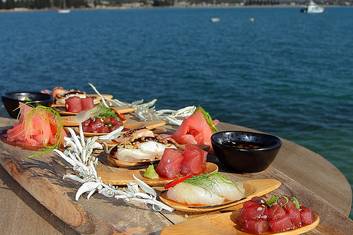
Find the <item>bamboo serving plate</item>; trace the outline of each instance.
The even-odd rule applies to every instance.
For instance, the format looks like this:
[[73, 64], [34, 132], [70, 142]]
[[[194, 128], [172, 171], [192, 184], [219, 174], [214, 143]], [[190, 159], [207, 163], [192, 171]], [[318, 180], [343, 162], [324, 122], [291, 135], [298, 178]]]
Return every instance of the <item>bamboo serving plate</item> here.
[[273, 179], [252, 179], [243, 182], [245, 190], [245, 198], [237, 201], [227, 202], [223, 204], [211, 206], [205, 205], [189, 205], [181, 203], [171, 200], [167, 198], [167, 191], [161, 193], [160, 198], [161, 201], [179, 211], [190, 213], [201, 213], [219, 210], [232, 207], [233, 210], [241, 208], [241, 204], [247, 201], [256, 196], [262, 196], [270, 192], [271, 192], [280, 187], [281, 183], [280, 181]]
[[[98, 164], [97, 171], [98, 175], [104, 183], [114, 185], [125, 185], [130, 182], [134, 180], [133, 175], [142, 180], [146, 183], [151, 186], [163, 186], [176, 179], [169, 179], [165, 178], [153, 179], [146, 178], [143, 176], [145, 169], [130, 170], [126, 168], [120, 168], [112, 167], [101, 164]], [[218, 171], [218, 167], [215, 163], [206, 162], [206, 171], [203, 173], [210, 173]]]
[[[194, 218], [186, 221], [182, 223], [166, 227], [161, 231], [161, 235], [182, 235], [186, 234], [191, 235], [200, 235], [198, 234], [207, 235], [212, 235], [216, 234], [225, 235], [250, 235], [250, 234], [239, 230], [236, 225], [231, 219], [232, 212], [226, 213], [205, 215]], [[266, 235], [292, 235], [305, 233], [317, 227], [320, 221], [320, 217], [316, 214], [314, 214], [314, 223], [310, 224], [297, 229], [279, 233], [266, 233]]]

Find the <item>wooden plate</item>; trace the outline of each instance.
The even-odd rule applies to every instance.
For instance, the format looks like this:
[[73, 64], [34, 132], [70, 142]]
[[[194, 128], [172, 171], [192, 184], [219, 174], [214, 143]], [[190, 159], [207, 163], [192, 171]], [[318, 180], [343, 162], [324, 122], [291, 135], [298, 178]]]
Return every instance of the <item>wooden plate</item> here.
[[281, 183], [277, 180], [273, 179], [254, 179], [248, 180], [243, 182], [245, 190], [245, 198], [237, 201], [229, 202], [220, 205], [210, 206], [204, 205], [206, 206], [192, 206], [181, 203], [168, 199], [166, 195], [166, 191], [159, 196], [161, 201], [177, 210], [190, 213], [201, 213], [213, 211], [231, 207], [234, 208], [233, 210], [241, 208], [241, 204], [249, 200], [253, 197], [258, 196], [262, 196], [280, 187]]
[[[227, 213], [219, 214], [213, 214], [201, 216], [188, 220], [182, 223], [166, 227], [161, 231], [160, 235], [181, 235], [185, 234], [192, 235], [200, 235], [198, 234], [207, 235], [212, 235], [216, 234], [227, 235], [249, 235], [249, 233], [242, 232], [236, 228], [236, 224], [230, 219], [232, 212]], [[265, 234], [288, 235], [301, 234], [309, 231], [313, 229], [319, 225], [320, 219], [318, 215], [314, 214], [315, 219], [313, 223], [309, 225], [293, 230], [279, 233], [267, 233]]]
[[[97, 168], [97, 172], [99, 177], [101, 177], [102, 181], [107, 184], [118, 185], [125, 185], [130, 182], [133, 181], [133, 175], [134, 175], [145, 182], [146, 183], [151, 186], [163, 186], [168, 183], [174, 180], [175, 179], [158, 178], [160, 179], [150, 179], [146, 178], [143, 176], [145, 169], [131, 170], [130, 170], [126, 168], [121, 168], [111, 167], [101, 164], [99, 164]], [[206, 165], [207, 169], [205, 173], [209, 173], [216, 172], [218, 171], [218, 167], [216, 164], [207, 162]]]

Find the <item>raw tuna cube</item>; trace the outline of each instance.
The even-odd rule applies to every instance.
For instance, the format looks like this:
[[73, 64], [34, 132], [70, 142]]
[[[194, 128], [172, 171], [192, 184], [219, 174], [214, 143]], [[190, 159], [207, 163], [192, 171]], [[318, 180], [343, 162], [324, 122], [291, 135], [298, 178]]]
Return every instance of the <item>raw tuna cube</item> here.
[[269, 208], [267, 208], [266, 212], [266, 216], [267, 214], [269, 220], [277, 220], [283, 218], [285, 215], [286, 217], [286, 211], [280, 206], [276, 204], [274, 205], [273, 205]]
[[299, 210], [294, 207], [292, 208], [287, 210], [287, 213], [291, 220], [291, 221], [296, 228], [300, 227], [302, 226], [301, 215]]
[[269, 221], [269, 225], [271, 229], [271, 231], [276, 232], [281, 232], [291, 230], [295, 228], [295, 227], [291, 221], [289, 216], [287, 215], [286, 214], [283, 218], [276, 220], [271, 220]]
[[300, 213], [301, 218], [303, 225], [307, 225], [313, 223], [313, 216], [312, 212], [310, 208], [302, 207]]
[[261, 218], [262, 215], [264, 215], [265, 209], [265, 207], [260, 205], [252, 205], [254, 206], [247, 207], [242, 209], [241, 212], [241, 217], [245, 220], [255, 220]]
[[268, 221], [264, 220], [245, 220], [243, 230], [250, 233], [260, 234], [264, 233], [268, 231], [269, 231], [269, 226]]

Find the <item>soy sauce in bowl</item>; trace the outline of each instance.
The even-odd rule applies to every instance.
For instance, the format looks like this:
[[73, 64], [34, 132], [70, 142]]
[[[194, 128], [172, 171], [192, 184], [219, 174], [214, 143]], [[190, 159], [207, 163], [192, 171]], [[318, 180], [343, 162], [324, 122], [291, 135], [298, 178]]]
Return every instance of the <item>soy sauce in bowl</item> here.
[[237, 173], [244, 173], [259, 172], [264, 170], [271, 164], [278, 152], [281, 146], [281, 141], [278, 137], [271, 135], [261, 133], [237, 131], [222, 131], [224, 132], [219, 132], [212, 135], [211, 140], [215, 154], [222, 164], [231, 171]]

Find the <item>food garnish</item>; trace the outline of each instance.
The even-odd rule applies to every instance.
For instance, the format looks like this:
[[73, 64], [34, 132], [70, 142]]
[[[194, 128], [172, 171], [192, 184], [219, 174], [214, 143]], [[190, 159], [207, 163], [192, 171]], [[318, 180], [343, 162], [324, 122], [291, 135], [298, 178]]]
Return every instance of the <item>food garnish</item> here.
[[117, 114], [115, 113], [113, 109], [107, 107], [102, 104], [99, 104], [94, 115], [94, 117], [99, 118], [105, 118], [109, 117], [110, 119], [110, 117], [117, 118]]
[[150, 165], [149, 165], [144, 173], [144, 175], [143, 176], [150, 179], [159, 179], [159, 176], [155, 170], [154, 165], [152, 164]]
[[33, 147], [44, 148], [43, 150], [46, 152], [58, 147], [63, 144], [65, 133], [63, 128], [63, 124], [60, 116], [57, 111], [52, 108], [47, 107], [39, 105], [35, 107], [20, 103], [20, 113], [18, 122], [11, 129], [7, 130], [7, 140], [12, 143], [27, 147]]
[[208, 124], [212, 130], [214, 132], [218, 131], [218, 130], [210, 114], [204, 109], [200, 106], [198, 107], [197, 107], [196, 111], [198, 111], [202, 112], [202, 113]]
[[185, 175], [187, 176], [180, 177], [173, 181], [167, 184], [166, 184], [164, 188], [167, 189], [168, 189], [177, 185], [178, 184], [183, 182], [188, 179], [192, 177], [192, 175]]
[[245, 197], [245, 190], [242, 183], [238, 182], [234, 183], [219, 173], [215, 172], [216, 173], [204, 174], [198, 176], [194, 176], [183, 181], [170, 188], [167, 193], [167, 197], [172, 200], [181, 203], [191, 205], [205, 205], [209, 206], [216, 205], [220, 205], [227, 202], [239, 200]]
[[293, 197], [289, 197], [282, 195], [273, 195], [270, 199], [266, 200], [264, 198], [256, 197], [253, 198], [249, 201], [244, 203], [243, 207], [240, 211], [234, 212], [231, 218], [243, 232], [258, 234], [273, 232], [283, 232], [299, 228], [303, 226], [311, 224], [314, 220], [314, 216], [310, 208], [301, 206], [297, 198]]

